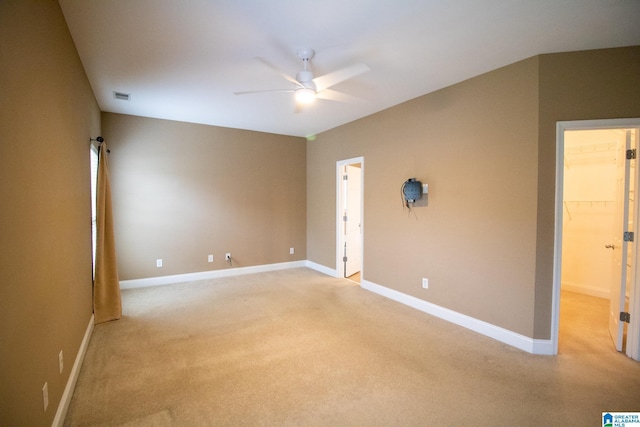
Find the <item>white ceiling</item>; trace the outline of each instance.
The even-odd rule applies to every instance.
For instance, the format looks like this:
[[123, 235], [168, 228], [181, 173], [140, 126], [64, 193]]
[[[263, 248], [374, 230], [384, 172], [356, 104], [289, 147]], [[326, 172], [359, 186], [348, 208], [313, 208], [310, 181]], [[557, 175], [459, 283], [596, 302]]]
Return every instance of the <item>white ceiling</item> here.
[[[567, 51], [636, 45], [640, 44], [640, 0], [200, 0], [59, 0], [61, 7], [98, 102], [103, 111], [299, 136], [310, 136], [494, 69], [538, 54]], [[296, 113], [292, 93], [263, 93], [238, 96], [237, 91], [293, 88], [292, 84], [256, 58], [261, 57], [293, 76], [303, 66], [295, 52], [302, 48], [314, 48], [317, 53], [311, 64], [316, 76], [357, 63], [367, 64], [372, 70], [332, 88], [363, 99], [359, 103], [343, 103], [321, 100]], [[130, 94], [130, 102], [114, 99], [114, 91]]]

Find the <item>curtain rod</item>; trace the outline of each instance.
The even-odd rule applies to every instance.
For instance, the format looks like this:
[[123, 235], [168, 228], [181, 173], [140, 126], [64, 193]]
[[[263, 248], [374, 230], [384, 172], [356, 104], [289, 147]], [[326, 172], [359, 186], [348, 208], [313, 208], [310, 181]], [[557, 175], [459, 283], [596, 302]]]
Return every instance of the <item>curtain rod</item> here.
[[[99, 148], [104, 142], [104, 138], [101, 136], [99, 136], [95, 138], [90, 138], [90, 143], [94, 142], [94, 141], [98, 143], [96, 144]], [[107, 153], [110, 153], [111, 149], [107, 149]]]

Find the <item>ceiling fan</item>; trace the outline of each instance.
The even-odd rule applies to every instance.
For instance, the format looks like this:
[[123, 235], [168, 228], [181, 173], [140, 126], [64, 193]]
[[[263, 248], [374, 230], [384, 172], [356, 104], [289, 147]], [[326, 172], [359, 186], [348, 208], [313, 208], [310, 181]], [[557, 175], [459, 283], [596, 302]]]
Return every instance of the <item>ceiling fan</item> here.
[[298, 50], [297, 55], [303, 62], [303, 69], [297, 73], [295, 78], [287, 74], [274, 65], [262, 58], [256, 58], [267, 66], [275, 71], [288, 81], [296, 86], [290, 89], [282, 89], [260, 90], [236, 92], [233, 94], [240, 95], [269, 92], [289, 92], [293, 93], [297, 104], [309, 104], [317, 99], [321, 99], [342, 102], [353, 102], [359, 99], [336, 90], [330, 89], [331, 87], [369, 71], [370, 69], [366, 64], [356, 64], [315, 78], [310, 68], [310, 61], [315, 55], [315, 50], [308, 48]]

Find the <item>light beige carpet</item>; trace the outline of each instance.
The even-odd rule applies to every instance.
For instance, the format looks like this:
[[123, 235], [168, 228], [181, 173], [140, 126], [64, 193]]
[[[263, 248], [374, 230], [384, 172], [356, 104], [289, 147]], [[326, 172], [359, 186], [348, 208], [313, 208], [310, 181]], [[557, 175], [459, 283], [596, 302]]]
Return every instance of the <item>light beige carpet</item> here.
[[[76, 426], [193, 426], [208, 425], [419, 426], [423, 425], [498, 426], [601, 426], [601, 411], [640, 411], [640, 364], [615, 351], [601, 331], [590, 337], [566, 329], [572, 320], [563, 321], [559, 357], [531, 355], [369, 292], [345, 279], [334, 279], [306, 268], [123, 291], [123, 319], [95, 327], [65, 423]], [[563, 295], [563, 303], [571, 298]]]

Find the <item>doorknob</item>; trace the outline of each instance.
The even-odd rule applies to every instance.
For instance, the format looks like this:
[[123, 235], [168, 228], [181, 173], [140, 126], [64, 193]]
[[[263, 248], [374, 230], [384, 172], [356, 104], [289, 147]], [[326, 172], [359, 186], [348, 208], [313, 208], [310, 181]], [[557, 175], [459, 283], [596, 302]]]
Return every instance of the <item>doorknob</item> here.
[[611, 244], [607, 244], [606, 246], [605, 244], [605, 248], [611, 249], [615, 249], [615, 245]]

